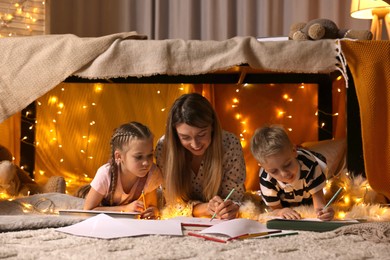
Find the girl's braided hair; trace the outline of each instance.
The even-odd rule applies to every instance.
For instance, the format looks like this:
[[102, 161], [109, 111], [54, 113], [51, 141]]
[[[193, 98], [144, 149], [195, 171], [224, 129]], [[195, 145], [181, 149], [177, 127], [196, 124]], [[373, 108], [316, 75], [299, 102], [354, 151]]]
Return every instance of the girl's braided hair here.
[[115, 151], [120, 150], [118, 151], [125, 152], [128, 150], [130, 145], [130, 141], [135, 139], [140, 140], [144, 140], [153, 137], [153, 135], [148, 127], [138, 122], [132, 121], [132, 122], [124, 124], [115, 129], [110, 142], [111, 149], [110, 162], [110, 171], [109, 169], [111, 179], [110, 182], [109, 194], [108, 195], [107, 200], [103, 200], [102, 204], [112, 206], [115, 190], [117, 183], [118, 177], [120, 170], [120, 164], [115, 162]]

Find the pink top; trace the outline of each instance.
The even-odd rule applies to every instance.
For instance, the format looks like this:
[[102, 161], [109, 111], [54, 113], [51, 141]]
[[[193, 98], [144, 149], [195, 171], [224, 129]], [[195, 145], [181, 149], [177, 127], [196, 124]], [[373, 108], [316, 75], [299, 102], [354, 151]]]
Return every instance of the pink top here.
[[[98, 169], [96, 174], [90, 185], [94, 189], [101, 194], [107, 199], [110, 185], [110, 176], [109, 169], [110, 165], [108, 163], [103, 165]], [[140, 184], [140, 177], [131, 189], [129, 193], [124, 193], [122, 185], [120, 175], [118, 177], [117, 185], [115, 190], [114, 197], [113, 201], [115, 205], [121, 205], [129, 203], [140, 198], [134, 198], [135, 193], [137, 189]], [[154, 163], [147, 175], [147, 179], [143, 188], [145, 195], [155, 190], [161, 185], [163, 180], [161, 172], [157, 166]]]

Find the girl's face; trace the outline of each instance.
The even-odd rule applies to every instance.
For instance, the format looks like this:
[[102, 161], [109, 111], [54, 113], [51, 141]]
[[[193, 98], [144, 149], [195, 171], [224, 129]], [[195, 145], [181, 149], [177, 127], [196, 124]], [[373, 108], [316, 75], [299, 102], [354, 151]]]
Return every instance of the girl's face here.
[[204, 128], [200, 128], [194, 127], [184, 123], [176, 124], [176, 130], [181, 144], [195, 156], [200, 156], [204, 154], [206, 150], [209, 146], [211, 142], [212, 127], [210, 126]]
[[125, 148], [123, 152], [117, 151], [115, 153], [116, 158], [120, 158], [122, 172], [126, 173], [130, 173], [138, 177], [143, 177], [147, 174], [151, 167], [153, 163], [153, 140], [151, 137], [150, 139], [142, 140], [134, 139], [136, 140], [130, 140], [128, 145]]
[[261, 165], [268, 174], [275, 179], [282, 182], [287, 183], [292, 183], [299, 178], [298, 173], [299, 175], [299, 163], [296, 158], [297, 157], [297, 153], [296, 149], [285, 148], [281, 152], [266, 157], [265, 161]]

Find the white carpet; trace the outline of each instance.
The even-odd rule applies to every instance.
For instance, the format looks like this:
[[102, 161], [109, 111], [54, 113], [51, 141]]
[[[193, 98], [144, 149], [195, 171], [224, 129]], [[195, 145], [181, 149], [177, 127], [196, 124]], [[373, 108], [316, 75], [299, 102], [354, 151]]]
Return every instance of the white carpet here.
[[376, 223], [369, 229], [357, 229], [353, 230], [349, 227], [344, 227], [336, 231], [323, 233], [301, 232], [297, 235], [266, 239], [252, 239], [230, 242], [226, 244], [203, 240], [195, 237], [144, 236], [107, 240], [74, 236], [58, 232], [53, 228], [12, 232], [0, 234], [0, 259], [268, 259], [367, 259], [389, 259], [390, 253], [390, 223], [380, 224]]
[[84, 218], [64, 216], [48, 215], [40, 214], [49, 210], [55, 212], [60, 209], [81, 208], [83, 203], [82, 199], [62, 194], [41, 194], [19, 199], [12, 201], [1, 201], [0, 206], [0, 254], [0, 259], [142, 259], [286, 259], [390, 259], [390, 222], [376, 222], [346, 226], [331, 232], [322, 233], [308, 232], [301, 232], [297, 235], [266, 239], [249, 239], [241, 241], [235, 241], [224, 244], [187, 236], [178, 237], [162, 236], [151, 236], [133, 237], [107, 240], [75, 236], [55, 231], [56, 227], [66, 226], [79, 222]]

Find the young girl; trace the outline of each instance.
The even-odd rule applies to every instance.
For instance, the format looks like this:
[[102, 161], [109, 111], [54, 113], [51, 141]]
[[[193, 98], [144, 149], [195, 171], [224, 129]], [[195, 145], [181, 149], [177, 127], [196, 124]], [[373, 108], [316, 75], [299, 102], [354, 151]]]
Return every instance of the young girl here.
[[131, 212], [141, 212], [141, 218], [154, 218], [158, 215], [157, 202], [157, 189], [162, 182], [162, 176], [160, 170], [153, 162], [153, 135], [149, 128], [137, 122], [132, 122], [122, 125], [114, 131], [111, 140], [111, 158], [110, 162], [100, 167], [91, 183], [91, 188], [86, 198], [84, 206], [84, 210], [105, 210]]

